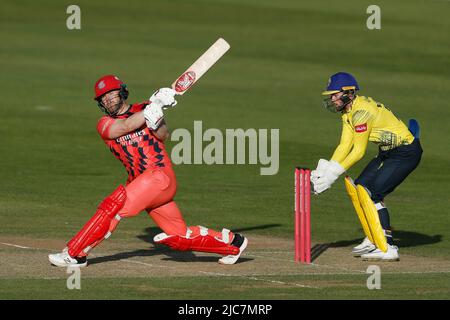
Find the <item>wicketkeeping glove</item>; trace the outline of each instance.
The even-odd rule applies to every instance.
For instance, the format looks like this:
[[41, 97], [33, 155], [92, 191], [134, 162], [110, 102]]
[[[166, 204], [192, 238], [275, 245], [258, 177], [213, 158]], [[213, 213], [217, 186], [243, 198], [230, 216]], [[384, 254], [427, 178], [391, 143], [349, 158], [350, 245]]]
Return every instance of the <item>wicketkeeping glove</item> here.
[[318, 162], [317, 168], [311, 172], [311, 174], [310, 181], [314, 183], [320, 177], [324, 176], [327, 169], [329, 165], [329, 161], [324, 159], [320, 159]]
[[319, 176], [313, 180], [312, 178], [311, 180], [313, 184], [314, 193], [319, 194], [330, 188], [333, 183], [337, 180], [339, 176], [345, 172], [345, 169], [337, 162], [332, 160], [328, 162], [328, 166], [326, 170], [323, 175]]

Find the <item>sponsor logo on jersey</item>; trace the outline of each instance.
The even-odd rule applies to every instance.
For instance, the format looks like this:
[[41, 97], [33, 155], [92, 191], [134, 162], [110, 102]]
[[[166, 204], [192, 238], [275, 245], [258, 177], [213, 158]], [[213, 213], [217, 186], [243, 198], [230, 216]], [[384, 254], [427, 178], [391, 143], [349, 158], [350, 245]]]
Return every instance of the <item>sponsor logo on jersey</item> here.
[[361, 133], [367, 131], [367, 124], [366, 123], [359, 125], [355, 126], [355, 132]]
[[126, 142], [131, 140], [135, 140], [135, 139], [145, 135], [146, 134], [145, 129], [144, 130], [138, 131], [131, 134], [129, 134], [122, 136], [118, 138], [116, 138], [116, 142], [119, 143], [121, 143]]

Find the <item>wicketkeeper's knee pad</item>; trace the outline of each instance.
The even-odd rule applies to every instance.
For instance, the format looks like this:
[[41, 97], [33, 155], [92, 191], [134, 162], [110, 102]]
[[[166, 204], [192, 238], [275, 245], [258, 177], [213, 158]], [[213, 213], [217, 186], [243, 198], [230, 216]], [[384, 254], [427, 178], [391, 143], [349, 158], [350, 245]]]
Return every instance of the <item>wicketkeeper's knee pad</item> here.
[[96, 212], [93, 216], [78, 233], [74, 238], [68, 242], [67, 246], [69, 255], [73, 257], [79, 256], [81, 252], [85, 256], [92, 247], [92, 245], [97, 243], [101, 240], [107, 238], [111, 235], [110, 231], [110, 227], [113, 223], [115, 219], [119, 221], [121, 217], [117, 214], [123, 207], [127, 197], [125, 187], [121, 185], [111, 194], [100, 203]]
[[225, 255], [235, 255], [239, 253], [240, 249], [229, 244], [229, 237], [230, 231], [226, 229], [222, 229], [222, 237], [220, 238], [210, 235], [207, 228], [200, 227], [200, 234], [193, 235], [191, 229], [188, 229], [186, 236], [174, 235], [168, 235], [164, 233], [160, 233], [154, 237], [155, 244], [156, 243], [164, 244], [175, 250], [184, 251], [196, 251], [214, 253]]

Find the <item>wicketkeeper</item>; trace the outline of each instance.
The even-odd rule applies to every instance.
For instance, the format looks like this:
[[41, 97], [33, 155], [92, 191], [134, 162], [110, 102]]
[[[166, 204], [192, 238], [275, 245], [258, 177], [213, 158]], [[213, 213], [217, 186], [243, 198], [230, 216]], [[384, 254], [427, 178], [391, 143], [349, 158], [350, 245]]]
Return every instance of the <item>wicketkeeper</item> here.
[[48, 255], [52, 264], [61, 267], [77, 266], [82, 267], [87, 266], [87, 256], [92, 249], [112, 234], [121, 219], [135, 216], [144, 210], [164, 232], [155, 236], [154, 241], [168, 246], [176, 250], [188, 250], [215, 253], [224, 256], [218, 260], [222, 264], [235, 264], [249, 241], [243, 236], [225, 229], [220, 232], [200, 226], [187, 226], [179, 209], [173, 199], [176, 192], [176, 180], [170, 159], [165, 149], [164, 142], [170, 135], [164, 119], [163, 108], [176, 106], [175, 91], [169, 88], [161, 88], [153, 94], [148, 101], [136, 104], [129, 104], [127, 100], [129, 93], [126, 85], [115, 75], [108, 75], [99, 79], [95, 84], [95, 98], [101, 110], [107, 114], [99, 120], [97, 127], [98, 132], [112, 153], [125, 167], [128, 173], [128, 179], [125, 186], [121, 185], [100, 203], [95, 214], [77, 234], [67, 243], [67, 247], [60, 253]]
[[421, 159], [422, 151], [419, 139], [419, 124], [414, 120], [410, 120], [409, 128], [400, 120], [385, 106], [369, 97], [355, 95], [360, 86], [351, 74], [340, 72], [331, 76], [326, 91], [321, 94], [327, 97], [323, 103], [328, 110], [341, 113], [343, 129], [340, 142], [329, 161], [320, 158], [317, 168], [311, 174], [311, 180], [315, 193], [319, 194], [330, 188], [337, 179], [364, 156], [369, 141], [376, 143], [380, 149], [378, 155], [373, 158], [354, 182], [348, 175], [345, 179], [346, 188], [360, 220], [366, 236], [361, 244], [353, 248], [352, 253], [366, 260], [373, 260], [394, 261], [399, 260], [398, 248], [394, 246], [389, 213], [384, 203], [385, 197], [404, 181], [407, 176], [417, 167]]

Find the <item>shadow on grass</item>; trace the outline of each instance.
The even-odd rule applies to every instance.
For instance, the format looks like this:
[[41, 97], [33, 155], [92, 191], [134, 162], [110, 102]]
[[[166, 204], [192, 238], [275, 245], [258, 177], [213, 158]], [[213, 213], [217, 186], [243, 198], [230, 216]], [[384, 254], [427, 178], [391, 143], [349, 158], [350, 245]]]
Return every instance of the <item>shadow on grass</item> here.
[[[394, 242], [399, 248], [413, 247], [432, 244], [438, 243], [442, 241], [442, 235], [434, 235], [432, 236], [416, 232], [397, 230], [393, 230]], [[329, 248], [338, 248], [345, 247], [354, 246], [362, 242], [362, 237], [357, 239], [338, 241], [336, 242], [320, 244], [315, 245], [311, 250], [311, 260], [313, 261], [316, 259]]]

